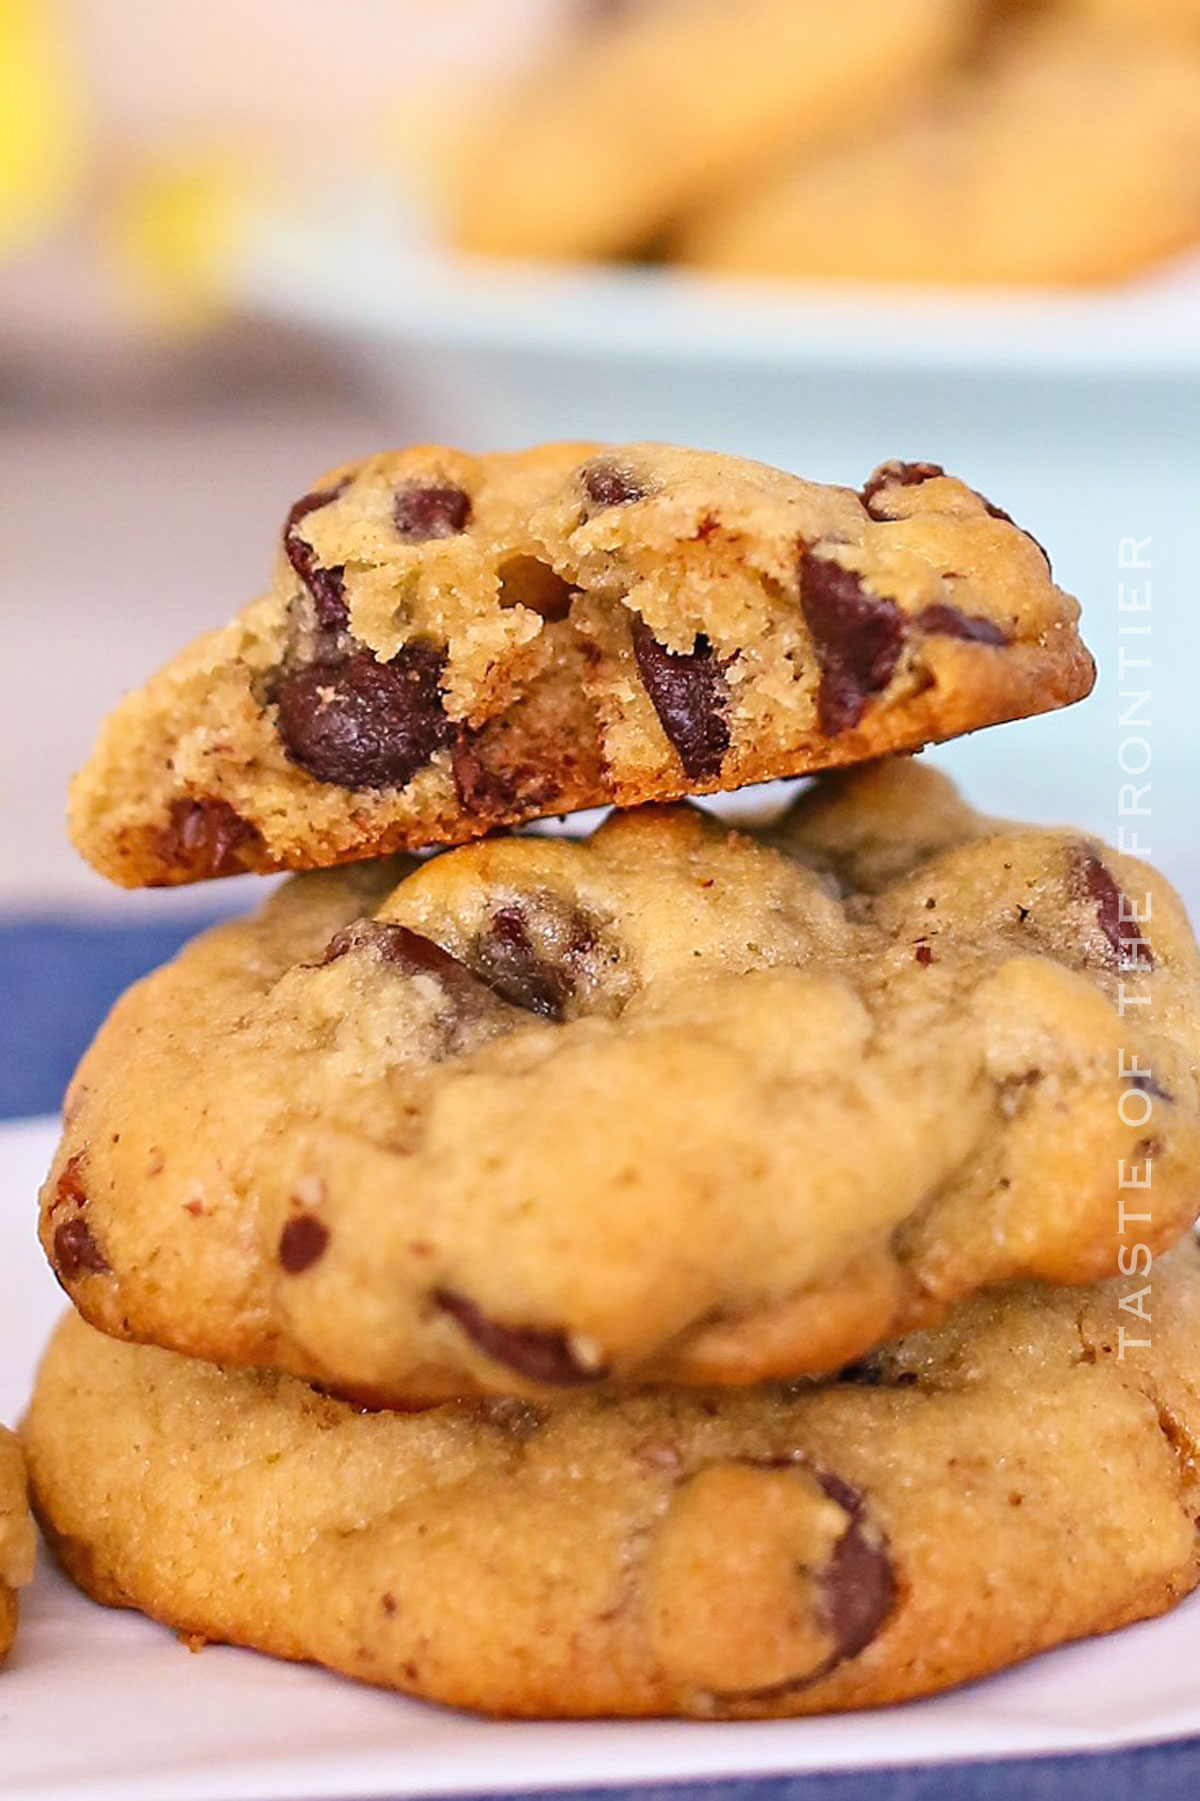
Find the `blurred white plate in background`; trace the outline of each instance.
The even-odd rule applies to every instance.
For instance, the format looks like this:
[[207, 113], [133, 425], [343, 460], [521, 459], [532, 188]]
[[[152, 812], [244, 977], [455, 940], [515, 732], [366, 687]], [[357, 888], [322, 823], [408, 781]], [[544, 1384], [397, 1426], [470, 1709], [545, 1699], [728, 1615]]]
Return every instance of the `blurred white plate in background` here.
[[670, 266], [512, 262], [463, 255], [430, 242], [389, 194], [357, 188], [319, 196], [309, 210], [260, 218], [242, 254], [236, 278], [240, 298], [264, 310], [343, 331], [372, 332], [423, 346], [683, 362], [725, 360], [778, 373], [811, 367], [910, 368], [1098, 374], [1200, 371], [1200, 250], [1121, 286], [1083, 290], [964, 290], [752, 281]]

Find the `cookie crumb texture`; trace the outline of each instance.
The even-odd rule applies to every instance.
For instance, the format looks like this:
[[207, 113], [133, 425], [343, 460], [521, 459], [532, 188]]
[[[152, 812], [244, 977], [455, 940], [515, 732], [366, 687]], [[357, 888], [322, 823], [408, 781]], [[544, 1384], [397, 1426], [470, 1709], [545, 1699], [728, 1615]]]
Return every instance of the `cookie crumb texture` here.
[[1076, 701], [1091, 689], [1095, 669], [1076, 632], [1077, 606], [1055, 586], [1043, 551], [998, 509], [933, 464], [887, 464], [860, 492], [813, 484], [754, 463], [671, 447], [551, 445], [531, 452], [474, 458], [435, 447], [378, 455], [327, 476], [288, 513], [271, 591], [226, 628], [202, 639], [116, 709], [71, 793], [71, 834], [100, 872], [127, 886], [175, 884], [247, 870], [311, 869], [403, 849], [460, 842], [537, 817], [608, 803], [628, 807], [866, 760]]
[[[1200, 1212], [1200, 964], [1186, 915], [1161, 877], [1079, 835], [982, 820], [936, 772], [901, 758], [816, 782], [764, 837], [738, 833], [686, 806], [613, 815], [589, 840], [498, 838], [423, 863], [387, 860], [294, 878], [257, 914], [208, 933], [120, 1001], [71, 1086], [62, 1143], [42, 1195], [42, 1243], [72, 1301], [101, 1329], [220, 1362], [272, 1365], [372, 1403], [416, 1404], [480, 1392], [543, 1394], [662, 1381], [739, 1384], [833, 1370], [887, 1337], [931, 1323], [975, 1289], [1015, 1279], [1092, 1282], [1176, 1241]], [[1149, 1220], [1123, 1224], [1121, 1178], [1153, 1188]]]
[[16, 1438], [0, 1426], [0, 1666], [4, 1662], [14, 1642], [18, 1618], [17, 1590], [32, 1580], [35, 1550], [33, 1525], [27, 1501], [24, 1460]]
[[194, 1639], [237, 1642], [443, 1702], [507, 1716], [679, 1715], [744, 1718], [810, 1714], [902, 1701], [981, 1676], [1055, 1645], [1164, 1612], [1197, 1584], [1200, 1257], [1188, 1244], [1156, 1267], [1154, 1345], [1117, 1358], [1123, 1283], [1071, 1291], [1038, 1284], [970, 1302], [943, 1329], [892, 1345], [846, 1380], [782, 1390], [455, 1404], [414, 1415], [365, 1412], [286, 1377], [226, 1370], [103, 1338], [71, 1315], [49, 1348], [24, 1430], [37, 1506], [51, 1543], [75, 1581], [102, 1602], [138, 1608]]

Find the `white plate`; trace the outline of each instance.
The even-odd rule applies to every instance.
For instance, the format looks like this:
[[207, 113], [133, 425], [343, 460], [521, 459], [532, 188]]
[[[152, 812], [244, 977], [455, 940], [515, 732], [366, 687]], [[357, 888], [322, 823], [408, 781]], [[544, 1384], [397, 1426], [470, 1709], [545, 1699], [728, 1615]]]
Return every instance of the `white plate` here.
[[688, 271], [645, 267], [519, 264], [461, 256], [431, 243], [403, 219], [395, 196], [343, 190], [317, 197], [305, 212], [257, 218], [229, 275], [232, 297], [251, 312], [323, 334], [357, 361], [410, 438], [502, 446], [555, 438], [659, 439], [738, 451], [820, 478], [859, 482], [887, 455], [976, 463], [978, 480], [991, 479], [987, 446], [999, 438], [1005, 454], [1043, 469], [1047, 443], [1072, 434], [1087, 458], [1102, 449], [1136, 466], [1157, 430], [1196, 424], [1200, 371], [1200, 252], [1136, 283], [1099, 291], [979, 292], [749, 283]]
[[[493, 1724], [365, 1689], [342, 1679], [225, 1647], [190, 1654], [168, 1632], [134, 1616], [107, 1612], [82, 1599], [46, 1566], [24, 1598], [22, 1625], [12, 1663], [0, 1676], [0, 1785], [6, 1801], [250, 1801], [395, 1796], [828, 1770], [940, 1760], [1115, 1748], [1200, 1733], [1200, 1603], [1187, 1604], [1166, 1619], [1046, 1656], [1022, 1668], [939, 1699], [865, 1716], [767, 1724]], [[47, 1121], [0, 1128], [0, 1322], [0, 1415], [15, 1420], [27, 1398], [37, 1351], [63, 1303], [37, 1252], [33, 1231], [34, 1190], [50, 1156], [55, 1128]]]
[[476, 345], [593, 357], [625, 353], [695, 363], [731, 358], [747, 368], [852, 365], [1099, 373], [1200, 370], [1200, 251], [1133, 281], [1096, 289], [956, 289], [750, 280], [673, 267], [515, 262], [462, 255], [429, 240], [390, 192], [358, 188], [322, 194], [303, 211], [262, 216], [248, 233], [233, 280], [239, 299], [294, 319], [359, 331], [380, 330], [425, 345]]

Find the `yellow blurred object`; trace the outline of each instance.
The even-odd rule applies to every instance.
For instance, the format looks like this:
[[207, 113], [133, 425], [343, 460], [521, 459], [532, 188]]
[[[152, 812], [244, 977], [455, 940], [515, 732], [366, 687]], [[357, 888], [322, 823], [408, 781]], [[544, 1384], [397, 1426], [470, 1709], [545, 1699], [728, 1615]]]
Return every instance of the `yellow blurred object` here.
[[49, 0], [0, 0], [0, 255], [39, 237], [67, 211], [83, 177], [85, 135], [82, 115], [59, 11]]
[[132, 293], [140, 310], [166, 331], [201, 331], [219, 320], [228, 311], [232, 269], [256, 211], [266, 203], [275, 186], [268, 158], [257, 152], [238, 154], [223, 150], [165, 153], [135, 166], [119, 186], [107, 224], [106, 241], [123, 287]]

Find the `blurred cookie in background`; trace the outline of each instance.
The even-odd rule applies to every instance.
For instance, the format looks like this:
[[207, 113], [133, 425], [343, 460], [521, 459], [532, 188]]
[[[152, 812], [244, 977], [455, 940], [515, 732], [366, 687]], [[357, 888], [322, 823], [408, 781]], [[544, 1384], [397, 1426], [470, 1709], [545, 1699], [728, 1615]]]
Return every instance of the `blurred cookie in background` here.
[[678, 247], [687, 262], [754, 275], [967, 284], [1086, 284], [1120, 279], [1179, 251], [1200, 237], [1200, 58], [1149, 39], [1137, 45], [1055, 19], [1004, 42], [996, 59], [952, 85], [924, 115], [826, 158], [802, 161], [731, 204], [701, 211]]
[[735, 9], [722, 0], [645, 0], [584, 11], [592, 26], [505, 96], [463, 157], [453, 209], [453, 233], [464, 248], [512, 255], [582, 257], [642, 252], [701, 197], [725, 192], [785, 156], [820, 151], [896, 119], [924, 95], [965, 50], [979, 10], [977, 0], [861, 0], [852, 8], [837, 0], [751, 0]]

